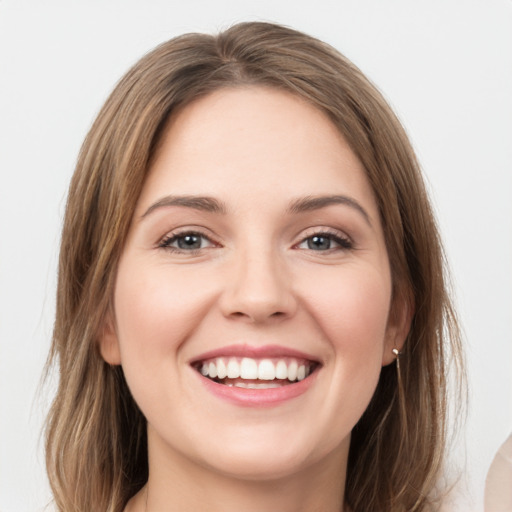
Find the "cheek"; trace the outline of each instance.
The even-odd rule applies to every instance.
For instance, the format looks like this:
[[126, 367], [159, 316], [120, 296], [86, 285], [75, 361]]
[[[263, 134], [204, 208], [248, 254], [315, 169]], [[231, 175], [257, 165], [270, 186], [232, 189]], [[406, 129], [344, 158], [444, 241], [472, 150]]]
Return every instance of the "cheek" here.
[[335, 379], [343, 389], [351, 389], [354, 397], [359, 396], [362, 402], [351, 404], [358, 409], [365, 408], [373, 393], [381, 371], [387, 331], [387, 324], [391, 295], [391, 279], [384, 266], [349, 267], [339, 269], [336, 275], [325, 275], [320, 280], [317, 274], [315, 293], [310, 294], [310, 309], [321, 332], [330, 349], [335, 370]]
[[325, 437], [323, 451], [329, 451], [339, 442], [339, 438], [348, 435], [365, 411], [375, 391], [381, 371], [384, 345], [391, 292], [390, 278], [385, 266], [347, 266], [342, 269], [339, 268], [316, 274], [316, 279], [301, 283], [311, 291], [307, 297], [307, 307], [320, 331], [324, 345], [330, 355], [325, 366], [325, 378], [328, 382], [327, 391], [319, 407], [318, 418], [323, 418], [323, 423], [329, 425], [334, 435]]
[[120, 264], [115, 290], [114, 303], [116, 318], [116, 329], [121, 357], [121, 363], [128, 385], [135, 400], [149, 421], [160, 417], [162, 404], [173, 404], [175, 399], [172, 392], [182, 377], [183, 367], [182, 347], [193, 335], [210, 306], [214, 294], [211, 286], [205, 286], [204, 280], [200, 283], [200, 275], [185, 272], [181, 269], [172, 273], [166, 264], [151, 265], [139, 263], [136, 259], [127, 259]]
[[127, 261], [119, 270], [115, 293], [116, 325], [123, 363], [133, 356], [144, 359], [153, 358], [157, 359], [165, 353], [178, 350], [180, 346], [193, 332], [211, 303], [213, 292], [197, 275], [184, 272], [171, 272], [164, 266], [138, 265]]
[[323, 281], [316, 280], [316, 293], [310, 295], [310, 305], [316, 320], [335, 352], [336, 358], [342, 358], [345, 362], [354, 361], [363, 368], [369, 365], [374, 366], [377, 361], [380, 368], [385, 340], [391, 293], [391, 279], [381, 266], [377, 268], [367, 267], [363, 270], [348, 268], [334, 276], [326, 275]]

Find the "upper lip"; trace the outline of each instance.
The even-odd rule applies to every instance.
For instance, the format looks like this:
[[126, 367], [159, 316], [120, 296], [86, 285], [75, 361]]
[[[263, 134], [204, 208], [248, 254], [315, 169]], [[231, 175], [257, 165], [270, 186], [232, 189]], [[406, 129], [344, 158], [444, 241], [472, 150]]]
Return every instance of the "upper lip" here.
[[310, 354], [288, 347], [277, 345], [254, 346], [245, 344], [234, 344], [215, 349], [201, 354], [191, 359], [190, 364], [195, 364], [205, 360], [221, 357], [246, 357], [256, 359], [285, 357], [309, 360], [316, 363], [321, 363], [318, 358]]

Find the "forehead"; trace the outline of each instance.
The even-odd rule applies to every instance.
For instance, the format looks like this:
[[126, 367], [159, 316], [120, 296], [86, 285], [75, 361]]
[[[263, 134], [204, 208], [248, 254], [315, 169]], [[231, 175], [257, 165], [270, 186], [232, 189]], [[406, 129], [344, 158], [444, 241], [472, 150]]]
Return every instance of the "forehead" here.
[[222, 199], [236, 199], [236, 195], [258, 197], [276, 201], [281, 198], [349, 192], [359, 200], [373, 201], [373, 195], [364, 167], [326, 114], [298, 96], [276, 89], [256, 86], [218, 90], [187, 105], [172, 116], [162, 136], [140, 200], [145, 203], [157, 195], [165, 193], [214, 195]]

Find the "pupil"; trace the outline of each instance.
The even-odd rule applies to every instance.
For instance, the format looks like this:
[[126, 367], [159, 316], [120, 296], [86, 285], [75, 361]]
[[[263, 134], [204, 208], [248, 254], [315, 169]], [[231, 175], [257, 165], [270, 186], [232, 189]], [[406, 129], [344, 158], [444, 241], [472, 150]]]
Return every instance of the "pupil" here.
[[195, 235], [186, 235], [178, 239], [178, 247], [182, 249], [197, 249], [201, 247], [201, 240], [199, 236]]
[[330, 249], [330, 239], [326, 237], [320, 236], [312, 236], [308, 241], [308, 248], [314, 250], [323, 250]]

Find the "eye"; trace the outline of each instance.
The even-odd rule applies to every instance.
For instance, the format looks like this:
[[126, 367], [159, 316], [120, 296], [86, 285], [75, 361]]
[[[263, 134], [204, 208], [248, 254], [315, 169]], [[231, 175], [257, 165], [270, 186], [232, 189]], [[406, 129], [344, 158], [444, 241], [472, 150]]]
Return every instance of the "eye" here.
[[159, 243], [158, 247], [168, 249], [175, 252], [194, 252], [206, 248], [212, 247], [216, 245], [213, 241], [202, 233], [190, 231], [191, 232], [184, 232], [172, 234], [166, 237]]
[[332, 250], [345, 250], [352, 249], [353, 245], [350, 239], [341, 236], [337, 234], [326, 232], [316, 233], [306, 238], [298, 244], [297, 248], [323, 252], [326, 252]]

